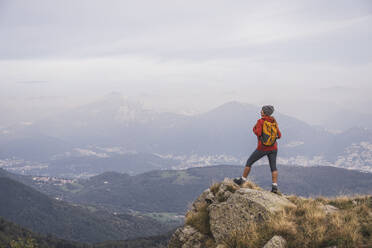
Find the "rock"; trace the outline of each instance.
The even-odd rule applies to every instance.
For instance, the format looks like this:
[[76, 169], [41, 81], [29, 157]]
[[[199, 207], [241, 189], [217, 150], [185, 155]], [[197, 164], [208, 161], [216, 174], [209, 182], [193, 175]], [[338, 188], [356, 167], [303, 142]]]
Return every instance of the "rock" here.
[[339, 209], [337, 207], [327, 204], [328, 205], [323, 205], [322, 208], [326, 213], [327, 214], [332, 214], [338, 211]]
[[219, 244], [215, 247], [218, 248], [228, 248], [226, 246], [222, 244]]
[[284, 207], [297, 207], [284, 197], [265, 191], [255, 190], [246, 188], [242, 188], [231, 194], [225, 202], [216, 202], [211, 204], [208, 208], [210, 220], [210, 229], [216, 243], [222, 243], [223, 240], [227, 238], [234, 232], [247, 229], [252, 222], [261, 222], [268, 219], [273, 214], [284, 209]]
[[205, 243], [208, 238], [206, 235], [204, 235], [194, 228], [188, 225], [185, 226], [177, 229], [171, 238], [168, 244], [168, 248], [203, 248], [205, 247]]
[[[209, 247], [213, 242], [213, 246], [217, 245], [218, 248], [226, 248], [223, 242], [227, 240], [233, 235], [239, 233], [239, 231], [246, 230], [253, 223], [259, 223], [268, 219], [276, 213], [282, 211], [286, 207], [297, 207], [284, 197], [267, 191], [247, 188], [241, 188], [229, 179], [225, 179], [223, 182], [215, 184], [209, 189], [205, 190], [194, 202], [186, 215], [186, 219], [191, 218], [184, 227], [177, 229], [173, 235], [168, 245], [169, 248]], [[283, 247], [274, 245], [283, 243], [280, 237], [274, 237], [270, 244], [272, 243], [272, 247]], [[196, 217], [197, 222], [191, 221]]]
[[214, 192], [214, 201], [211, 203], [218, 202], [223, 202], [227, 200], [233, 193], [237, 191], [240, 187], [236, 184], [230, 179], [227, 178], [219, 184], [217, 191], [215, 189]]
[[211, 191], [209, 190], [211, 189], [207, 189], [194, 201], [191, 207], [190, 211], [195, 212], [197, 212], [200, 207], [201, 206], [206, 203], [209, 204], [213, 204], [211, 203], [215, 202], [215, 197]]
[[287, 243], [285, 239], [283, 237], [279, 236], [275, 235], [277, 236], [274, 236], [271, 240], [267, 242], [265, 246], [262, 248], [282, 248], [286, 247]]
[[206, 189], [193, 203], [189, 211], [193, 212], [197, 212], [200, 207], [201, 206], [206, 203], [209, 205], [216, 202], [222, 202], [227, 200], [233, 193], [234, 192], [239, 189], [239, 185], [238, 187], [232, 180], [228, 179], [224, 179], [224, 181], [219, 184], [216, 191], [213, 193], [210, 189]]

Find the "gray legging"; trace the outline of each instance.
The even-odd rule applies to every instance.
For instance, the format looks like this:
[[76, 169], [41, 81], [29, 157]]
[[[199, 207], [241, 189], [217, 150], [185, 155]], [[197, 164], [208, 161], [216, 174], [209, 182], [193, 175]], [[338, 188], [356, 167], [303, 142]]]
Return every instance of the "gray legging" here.
[[264, 156], [267, 155], [269, 162], [272, 173], [274, 171], [277, 171], [276, 164], [277, 150], [269, 151], [264, 151], [258, 150], [256, 149], [250, 156], [247, 161], [246, 164], [247, 167], [251, 167], [255, 162]]

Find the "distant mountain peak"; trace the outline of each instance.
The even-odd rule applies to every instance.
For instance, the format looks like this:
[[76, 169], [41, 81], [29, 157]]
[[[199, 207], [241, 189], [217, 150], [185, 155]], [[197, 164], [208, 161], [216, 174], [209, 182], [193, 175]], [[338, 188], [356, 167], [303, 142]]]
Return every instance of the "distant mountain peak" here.
[[252, 104], [240, 102], [238, 101], [229, 101], [223, 104], [218, 107], [219, 108], [223, 107], [224, 108], [234, 108], [238, 107], [245, 108], [260, 108], [257, 106]]
[[209, 116], [214, 116], [214, 118], [216, 118], [220, 116], [236, 116], [242, 117], [245, 115], [253, 115], [257, 113], [258, 116], [259, 112], [259, 107], [252, 104], [249, 104], [236, 101], [229, 101], [215, 108], [204, 114], [204, 115]]

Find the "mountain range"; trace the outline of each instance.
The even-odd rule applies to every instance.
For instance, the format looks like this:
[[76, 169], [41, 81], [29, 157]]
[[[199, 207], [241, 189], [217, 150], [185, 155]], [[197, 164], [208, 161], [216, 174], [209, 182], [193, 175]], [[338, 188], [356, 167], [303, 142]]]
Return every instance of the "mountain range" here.
[[18, 224], [40, 234], [49, 235], [53, 235], [59, 238], [83, 242], [101, 242], [109, 240], [123, 240], [131, 238], [143, 237], [161, 234], [171, 229], [152, 218], [133, 214], [107, 212], [92, 206], [86, 206], [68, 203], [51, 198], [36, 190], [26, 185], [7, 177], [0, 177], [0, 215], [7, 220]]
[[[68, 180], [64, 182], [42, 178], [16, 175], [3, 171], [3, 175], [6, 174], [14, 179], [22, 182], [54, 198], [62, 199], [71, 203], [81, 205], [89, 205], [112, 212], [127, 213], [135, 212], [152, 214], [167, 213], [171, 214], [175, 217], [184, 214], [189, 203], [193, 201], [203, 190], [217, 181], [222, 181], [225, 177], [232, 178], [242, 175], [243, 166], [221, 165], [199, 168], [192, 168], [185, 170], [161, 170], [148, 172], [133, 176], [115, 172], [106, 172], [88, 179]], [[286, 194], [293, 194], [301, 196], [332, 196], [362, 194], [372, 194], [372, 174], [326, 166], [314, 167], [309, 167], [278, 165], [279, 171], [279, 185], [282, 192]], [[271, 186], [271, 175], [268, 165], [258, 165], [253, 167], [249, 178], [263, 188], [268, 190]]]
[[[23, 173], [53, 176], [63, 175], [70, 177], [76, 175], [85, 176], [78, 172], [88, 168], [96, 168], [89, 171], [89, 175], [102, 173], [101, 169], [136, 174], [160, 168], [152, 164], [164, 164], [163, 169], [211, 165], [224, 163], [242, 164], [256, 146], [257, 139], [251, 131], [258, 118], [260, 110], [258, 106], [236, 102], [229, 102], [205, 113], [189, 116], [170, 113], [160, 113], [146, 109], [139, 104], [127, 101], [117, 94], [111, 94], [102, 100], [73, 109], [30, 124], [11, 127], [1, 133], [0, 152], [0, 166]], [[361, 121], [355, 120], [355, 126], [341, 133], [333, 132], [325, 128], [310, 125], [298, 119], [275, 111], [274, 115], [284, 136], [279, 141], [279, 160], [281, 164], [311, 166], [326, 165], [368, 171], [372, 171], [372, 131], [360, 125]], [[137, 171], [132, 167], [134, 153], [142, 163], [147, 165]]]

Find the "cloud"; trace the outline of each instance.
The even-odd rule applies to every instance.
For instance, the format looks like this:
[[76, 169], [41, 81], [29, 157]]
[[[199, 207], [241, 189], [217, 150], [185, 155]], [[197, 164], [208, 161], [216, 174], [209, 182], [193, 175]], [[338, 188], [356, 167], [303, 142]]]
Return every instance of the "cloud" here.
[[15, 83], [19, 84], [32, 85], [45, 84], [49, 82], [47, 81], [31, 81], [33, 80], [29, 81], [27, 80], [25, 81], [18, 81]]
[[[53, 2], [37, 0], [32, 2], [8, 0], [0, 12], [0, 30], [5, 38], [0, 40], [0, 59], [62, 58], [67, 59], [135, 56], [140, 57], [151, 57], [163, 59], [176, 59], [207, 60], [219, 58], [241, 58], [304, 61], [302, 60], [339, 60], [341, 53], [347, 59], [371, 61], [371, 54], [362, 56], [362, 51], [369, 48], [372, 6], [369, 1], [359, 1], [352, 4], [348, 1], [327, 2], [323, 1], [283, 1], [279, 2], [235, 1], [179, 1], [163, 0], [154, 2], [144, 1], [112, 1], [108, 2], [96, 1], [71, 1]], [[311, 54], [309, 50], [316, 51]]]
[[[282, 107], [283, 111], [309, 120], [313, 119], [311, 112], [315, 105], [322, 109], [325, 101], [332, 100], [347, 105], [352, 104], [344, 100], [344, 94], [335, 94], [332, 99], [310, 89], [339, 86], [348, 88], [352, 85], [370, 93], [370, 80], [372, 76], [372, 50], [370, 44], [372, 37], [372, 1], [325, 1], [321, 0], [307, 1], [259, 1], [237, 0], [232, 2], [227, 0], [183, 1], [166, 0], [152, 1], [113, 0], [109, 1], [83, 0], [48, 1], [44, 0], [0, 0], [0, 99], [0, 107], [9, 106], [13, 111], [18, 104], [19, 113], [31, 118], [37, 104], [42, 105], [43, 109], [54, 105], [63, 106], [86, 102], [112, 91], [122, 92], [127, 96], [143, 101], [148, 106], [178, 112], [188, 111], [195, 112], [205, 111], [228, 101], [234, 100], [259, 104], [269, 97], [273, 103]], [[368, 106], [369, 98], [357, 90], [346, 96], [355, 99], [351, 102], [356, 106]], [[59, 94], [67, 98], [43, 98], [38, 96], [58, 96]], [[25, 106], [20, 104], [22, 97]]]
[[44, 101], [49, 100], [53, 101], [58, 100], [65, 100], [66, 97], [65, 96], [49, 95], [51, 96], [47, 95], [48, 96], [43, 95], [41, 96], [34, 96], [26, 98], [27, 101]]
[[86, 149], [75, 148], [74, 151], [75, 151], [81, 156], [86, 157], [93, 156], [101, 158], [108, 158], [109, 156], [108, 154], [104, 153], [99, 153]]
[[19, 124], [25, 126], [29, 126], [33, 125], [33, 122], [28, 121], [24, 121]]

